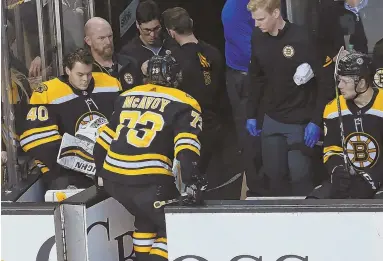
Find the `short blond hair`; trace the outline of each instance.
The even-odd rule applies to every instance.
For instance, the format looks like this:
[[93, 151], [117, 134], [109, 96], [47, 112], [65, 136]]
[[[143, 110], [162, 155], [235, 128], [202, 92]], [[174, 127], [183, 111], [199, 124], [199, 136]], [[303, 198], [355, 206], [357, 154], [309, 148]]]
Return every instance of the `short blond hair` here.
[[272, 13], [275, 9], [281, 9], [281, 4], [280, 0], [250, 0], [247, 6], [248, 11], [253, 12], [258, 10], [259, 9], [263, 9], [267, 11], [268, 13]]

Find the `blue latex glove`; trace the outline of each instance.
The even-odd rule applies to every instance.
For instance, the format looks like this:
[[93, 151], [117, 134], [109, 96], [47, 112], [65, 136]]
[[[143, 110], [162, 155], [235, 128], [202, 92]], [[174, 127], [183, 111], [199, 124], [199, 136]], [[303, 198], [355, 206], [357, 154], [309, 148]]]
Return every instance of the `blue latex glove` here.
[[320, 127], [315, 124], [311, 122], [306, 126], [305, 130], [305, 134], [304, 137], [305, 145], [311, 148], [313, 148], [318, 141], [320, 137]]
[[250, 135], [255, 136], [259, 136], [261, 132], [261, 130], [257, 130], [257, 120], [255, 119], [248, 119], [246, 123], [246, 128], [250, 134]]

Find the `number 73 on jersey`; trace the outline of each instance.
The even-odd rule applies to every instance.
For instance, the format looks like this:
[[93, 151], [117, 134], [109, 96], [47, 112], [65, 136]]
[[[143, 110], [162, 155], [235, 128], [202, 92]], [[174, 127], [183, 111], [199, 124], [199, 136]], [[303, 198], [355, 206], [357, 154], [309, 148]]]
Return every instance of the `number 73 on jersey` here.
[[[165, 122], [162, 115], [154, 112], [148, 111], [144, 112], [136, 111], [122, 111], [120, 114], [120, 123], [117, 127], [115, 141], [119, 138], [121, 130], [125, 127], [129, 128], [129, 129], [126, 135], [127, 142], [132, 145], [139, 148], [144, 148], [149, 147], [158, 132], [162, 130], [165, 124]], [[191, 110], [191, 119], [190, 126], [194, 128], [199, 128], [202, 132], [202, 119], [199, 113]], [[147, 126], [151, 122], [151, 128], [141, 128], [137, 129], [137, 125]], [[143, 135], [139, 135], [139, 131], [143, 131]]]

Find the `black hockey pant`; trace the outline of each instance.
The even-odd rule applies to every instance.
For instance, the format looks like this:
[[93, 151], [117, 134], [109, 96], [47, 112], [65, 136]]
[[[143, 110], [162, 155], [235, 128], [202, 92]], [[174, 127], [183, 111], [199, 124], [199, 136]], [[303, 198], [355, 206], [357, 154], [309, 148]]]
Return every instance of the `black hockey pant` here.
[[154, 201], [172, 199], [178, 197], [179, 193], [174, 183], [163, 185], [145, 185], [129, 186], [104, 179], [104, 187], [106, 192], [126, 208], [131, 214], [135, 216], [135, 226], [136, 230], [133, 234], [133, 244], [137, 261], [163, 261], [168, 260], [165, 216], [163, 208], [159, 209], [155, 209], [153, 206]]

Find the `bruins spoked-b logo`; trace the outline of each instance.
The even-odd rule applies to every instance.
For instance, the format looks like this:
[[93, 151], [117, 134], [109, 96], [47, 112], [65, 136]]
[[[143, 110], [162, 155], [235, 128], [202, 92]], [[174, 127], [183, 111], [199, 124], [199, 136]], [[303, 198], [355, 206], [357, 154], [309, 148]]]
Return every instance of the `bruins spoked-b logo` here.
[[377, 161], [379, 157], [380, 149], [378, 144], [374, 138], [370, 134], [359, 132], [355, 132], [357, 133], [352, 133], [347, 137], [345, 142], [347, 150], [348, 157], [353, 166], [360, 169], [360, 168], [373, 167]]
[[383, 88], [383, 68], [380, 68], [379, 70], [378, 68], [374, 76], [374, 82], [377, 87], [382, 88]]
[[102, 113], [95, 111], [91, 111], [93, 112], [87, 112], [80, 116], [76, 123], [75, 130], [76, 133], [80, 128], [84, 126], [91, 121], [96, 119], [99, 118], [106, 118]]
[[129, 73], [125, 73], [124, 75], [124, 79], [127, 84], [133, 84], [134, 82], [134, 80], [132, 74]]
[[295, 49], [290, 45], [286, 45], [283, 49], [283, 54], [286, 58], [290, 58], [294, 56], [295, 53]]

